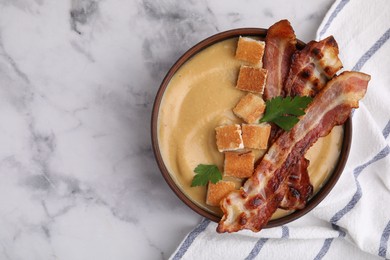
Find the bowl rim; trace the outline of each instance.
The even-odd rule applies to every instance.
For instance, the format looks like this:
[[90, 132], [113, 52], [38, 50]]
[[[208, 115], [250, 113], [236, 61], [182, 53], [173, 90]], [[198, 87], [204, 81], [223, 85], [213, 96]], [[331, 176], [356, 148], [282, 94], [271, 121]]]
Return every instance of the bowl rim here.
[[[158, 143], [158, 118], [160, 106], [163, 98], [164, 93], [177, 70], [187, 62], [191, 58], [204, 49], [212, 45], [221, 41], [242, 36], [256, 36], [264, 39], [267, 33], [267, 29], [261, 28], [237, 28], [230, 30], [221, 32], [213, 35], [201, 41], [189, 49], [174, 63], [167, 73], [159, 87], [154, 101], [151, 118], [151, 138], [154, 155], [161, 173], [168, 185], [176, 195], [183, 202], [194, 211], [201, 215], [215, 222], [219, 222], [221, 218], [206, 210], [199, 206], [188, 197], [176, 184], [165, 164]], [[309, 200], [304, 208], [293, 212], [285, 216], [269, 221], [264, 228], [269, 228], [283, 225], [299, 218], [306, 214], [318, 205], [329, 193], [333, 188], [341, 175], [347, 161], [351, 146], [352, 132], [352, 121], [350, 116], [344, 124], [344, 133], [342, 146], [339, 159], [332, 173], [316, 194]], [[297, 40], [297, 48], [300, 49], [306, 46], [304, 42]]]

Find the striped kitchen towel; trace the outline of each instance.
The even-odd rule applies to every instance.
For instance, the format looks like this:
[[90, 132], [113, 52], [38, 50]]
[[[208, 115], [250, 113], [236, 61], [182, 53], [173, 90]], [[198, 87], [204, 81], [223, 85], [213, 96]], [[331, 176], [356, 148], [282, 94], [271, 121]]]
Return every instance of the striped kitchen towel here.
[[390, 119], [390, 0], [384, 0], [339, 0], [334, 3], [318, 30], [317, 38], [322, 39], [332, 34], [339, 44], [340, 56], [346, 70], [355, 70], [367, 73], [372, 76], [366, 97], [360, 102], [360, 107], [353, 115], [353, 137], [350, 155], [343, 174], [334, 188], [324, 201], [305, 216], [284, 226], [263, 230], [258, 233], [243, 231], [233, 234], [216, 234], [216, 224], [205, 219], [186, 237], [170, 259], [367, 259], [390, 258], [389, 238], [390, 234], [390, 151], [389, 143]]

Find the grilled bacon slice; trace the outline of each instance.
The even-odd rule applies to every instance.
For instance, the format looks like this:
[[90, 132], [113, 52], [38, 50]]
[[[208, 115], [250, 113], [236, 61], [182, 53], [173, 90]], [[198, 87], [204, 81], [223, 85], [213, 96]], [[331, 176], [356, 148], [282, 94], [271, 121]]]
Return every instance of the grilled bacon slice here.
[[270, 148], [256, 169], [252, 177], [247, 180], [242, 188], [238, 191], [233, 191], [221, 201], [220, 205], [224, 214], [217, 228], [217, 232], [221, 233], [226, 232], [235, 232], [244, 229], [249, 229], [256, 232], [260, 231], [266, 224], [279, 205], [285, 194], [287, 185], [283, 185], [287, 178], [289, 173], [288, 168], [298, 162], [299, 160], [318, 138], [327, 135], [335, 125], [341, 125], [346, 121], [350, 114], [352, 109], [358, 107], [358, 101], [365, 95], [370, 77], [369, 75], [358, 72], [344, 72], [327, 83], [326, 87], [317, 95], [307, 109], [306, 113], [294, 127], [291, 131], [283, 133]]
[[281, 20], [273, 25], [268, 29], [265, 41], [266, 42], [263, 60], [263, 66], [268, 72], [266, 85], [264, 90], [263, 99], [268, 100], [277, 96], [284, 96], [283, 89], [284, 84], [289, 72], [292, 56], [296, 50], [296, 46], [297, 40], [293, 28], [288, 20]]
[[284, 90], [287, 95], [294, 96], [298, 95], [303, 96], [313, 96], [321, 90], [326, 84], [342, 67], [342, 63], [338, 57], [339, 51], [337, 43], [333, 37], [334, 36], [330, 36], [318, 42], [314, 41], [309, 42], [302, 51], [297, 51], [293, 56], [291, 66]]
[[302, 156], [298, 163], [292, 166], [289, 171], [290, 173], [287, 178], [287, 182], [286, 180], [283, 185], [287, 185], [286, 193], [285, 193], [284, 197], [279, 206], [279, 208], [288, 210], [297, 209], [301, 209], [305, 207], [306, 203], [309, 198], [313, 193], [313, 187], [310, 182], [310, 178], [308, 172], [309, 160]]
[[[290, 71], [285, 86], [285, 91], [287, 95], [311, 96], [315, 96], [336, 73], [342, 68], [342, 64], [338, 57], [339, 52], [337, 43], [332, 36], [320, 41], [321, 42], [312, 41], [307, 44], [304, 49], [296, 52], [293, 56]], [[302, 209], [305, 205], [307, 201], [312, 194], [313, 190], [307, 170], [308, 164], [300, 165], [304, 158], [303, 156], [300, 162], [290, 169], [289, 185], [285, 196], [280, 204], [280, 208], [291, 210], [298, 209]]]

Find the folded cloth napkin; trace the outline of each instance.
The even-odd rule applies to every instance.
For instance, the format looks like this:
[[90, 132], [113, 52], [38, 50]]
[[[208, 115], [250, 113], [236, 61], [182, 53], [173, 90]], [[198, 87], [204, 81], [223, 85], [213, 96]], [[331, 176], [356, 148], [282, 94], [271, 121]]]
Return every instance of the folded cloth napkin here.
[[390, 154], [389, 141], [390, 121], [390, 1], [340, 0], [334, 3], [318, 30], [317, 38], [321, 39], [333, 34], [339, 45], [340, 55], [345, 70], [362, 71], [372, 76], [366, 96], [360, 103], [360, 108], [353, 113], [353, 135], [350, 155], [344, 171], [338, 182], [329, 195], [313, 210], [298, 220], [277, 228], [265, 229], [258, 233], [247, 231], [241, 231], [234, 234], [216, 234], [216, 224], [205, 219], [186, 237], [170, 259], [332, 259], [365, 259], [390, 258]]

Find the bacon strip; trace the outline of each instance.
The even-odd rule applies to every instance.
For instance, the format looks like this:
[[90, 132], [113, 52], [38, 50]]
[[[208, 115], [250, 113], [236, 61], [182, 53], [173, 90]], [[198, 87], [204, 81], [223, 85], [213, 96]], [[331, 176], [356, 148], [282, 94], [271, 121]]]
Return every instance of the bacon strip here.
[[304, 49], [295, 53], [292, 58], [292, 62], [288, 77], [285, 86], [285, 91], [287, 95], [294, 96], [298, 95], [303, 96], [313, 96], [326, 85], [327, 81], [331, 79], [342, 67], [342, 64], [338, 57], [339, 51], [337, 43], [333, 37], [334, 36], [329, 36], [329, 37], [320, 41], [321, 42], [312, 41], [307, 44]]
[[325, 88], [317, 95], [307, 109], [305, 114], [290, 132], [284, 132], [271, 147], [260, 163], [257, 167], [252, 177], [248, 179], [240, 190], [231, 192], [228, 196], [221, 201], [221, 208], [224, 214], [217, 228], [217, 232], [234, 232], [243, 229], [249, 229], [256, 232], [261, 230], [278, 207], [285, 193], [283, 190], [287, 185], [281, 185], [288, 176], [288, 168], [298, 162], [298, 161], [318, 138], [327, 135], [335, 125], [340, 125], [344, 123], [350, 115], [352, 108], [358, 108], [358, 102], [365, 94], [370, 76], [366, 74], [358, 72], [345, 72], [329, 81]]
[[285, 81], [288, 75], [292, 56], [296, 50], [296, 37], [293, 28], [288, 20], [281, 20], [273, 25], [268, 29], [265, 41], [266, 42], [263, 59], [263, 67], [268, 70], [267, 80], [263, 96], [266, 101], [274, 97], [284, 95], [283, 88]]
[[[268, 100], [277, 96], [284, 96], [283, 90], [284, 88], [284, 84], [288, 75], [293, 55], [296, 50], [296, 36], [290, 23], [286, 20], [281, 20], [269, 28], [267, 32], [265, 50], [263, 61], [264, 68], [268, 70], [268, 76], [264, 92], [263, 99]], [[302, 193], [304, 193], [304, 187], [308, 185], [304, 182], [300, 187], [298, 183], [293, 182], [290, 184], [297, 184], [296, 185], [286, 190], [286, 194], [282, 204], [285, 209], [296, 209], [294, 208], [289, 208], [296, 205], [300, 206], [305, 204], [307, 199], [303, 198], [312, 194], [306, 194], [298, 201], [298, 196]], [[269, 140], [269, 145], [271, 145], [284, 131], [277, 126], [273, 124]], [[300, 162], [290, 171], [296, 173], [296, 170], [300, 170], [307, 173], [307, 169], [301, 167]], [[292, 176], [296, 176], [296, 174], [291, 174]], [[294, 194], [290, 193], [294, 191], [296, 192]], [[298, 176], [301, 181], [300, 174], [299, 176]], [[302, 180], [306, 180], [304, 177]], [[310, 181], [308, 183], [310, 186]]]

